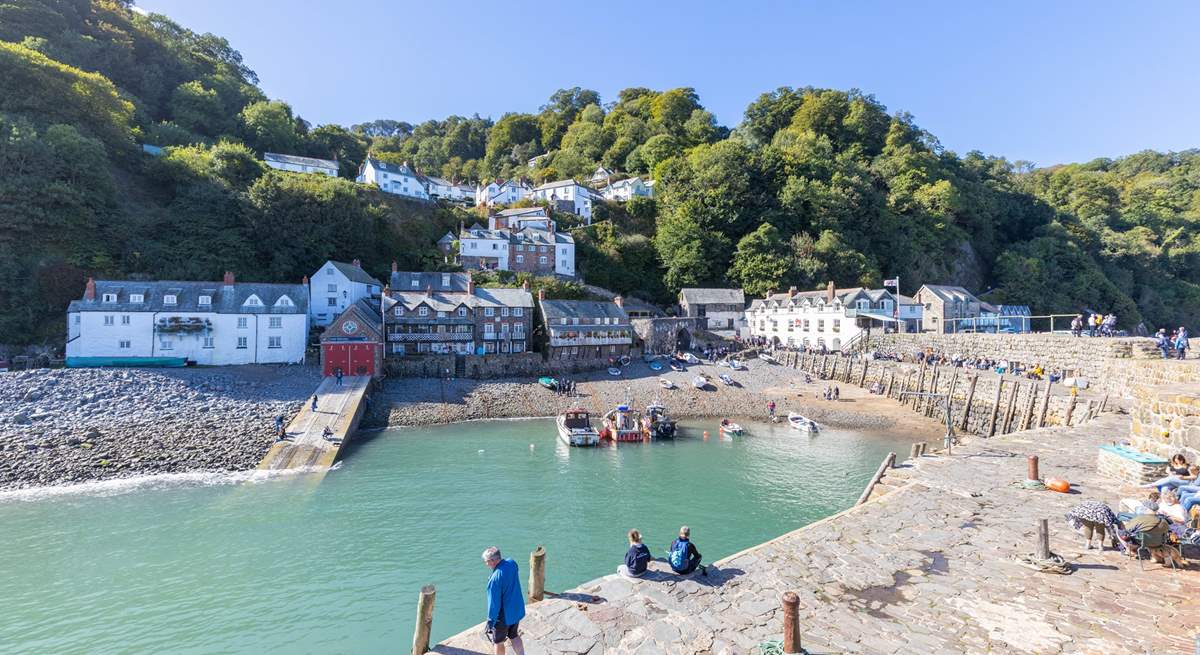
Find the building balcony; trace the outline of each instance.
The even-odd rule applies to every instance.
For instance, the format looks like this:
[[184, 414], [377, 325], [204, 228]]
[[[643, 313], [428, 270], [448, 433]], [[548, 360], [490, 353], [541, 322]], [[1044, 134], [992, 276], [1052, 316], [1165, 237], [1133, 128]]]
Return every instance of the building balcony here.
[[434, 333], [410, 333], [394, 332], [387, 335], [388, 342], [433, 342], [456, 341], [470, 341], [474, 339], [473, 333], [469, 332], [462, 333], [456, 332]]
[[624, 337], [606, 338], [587, 338], [583, 337], [575, 338], [550, 338], [549, 345], [553, 347], [588, 346], [621, 345], [631, 345], [632, 339], [629, 335]]

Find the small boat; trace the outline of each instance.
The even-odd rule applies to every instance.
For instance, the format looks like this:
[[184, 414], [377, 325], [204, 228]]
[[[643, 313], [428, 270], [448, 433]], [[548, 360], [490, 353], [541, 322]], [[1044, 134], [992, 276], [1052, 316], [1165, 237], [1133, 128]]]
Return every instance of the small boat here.
[[708, 379], [701, 375], [696, 375], [698, 376], [693, 377], [691, 381], [692, 385], [697, 389], [701, 389], [702, 390], [706, 388], [708, 384]]
[[660, 371], [663, 369], [663, 365], [657, 361], [651, 361], [649, 364], [649, 368], [654, 371]]
[[611, 367], [607, 369], [609, 375], [614, 376], [621, 376], [621, 370], [615, 367]]
[[646, 407], [646, 412], [642, 420], [643, 433], [653, 440], [668, 439], [674, 439], [676, 432], [676, 423], [668, 417], [665, 406], [656, 400]]
[[738, 370], [743, 370], [744, 366], [740, 361], [732, 358], [729, 362], [729, 367], [733, 370], [737, 371]]
[[580, 408], [571, 408], [558, 416], [556, 420], [559, 436], [562, 441], [570, 446], [582, 447], [595, 446], [599, 443], [599, 433], [591, 426], [588, 412]]
[[771, 356], [765, 353], [758, 354], [758, 359], [771, 364], [776, 363], [776, 360]]
[[819, 425], [814, 421], [797, 413], [788, 413], [788, 422], [791, 428], [801, 431], [815, 433], [819, 431]]
[[669, 379], [664, 377], [659, 377], [658, 381], [661, 386], [666, 389], [672, 389], [676, 388], [674, 382]]
[[684, 354], [684, 358], [687, 363], [691, 365], [695, 365], [700, 364], [700, 360], [693, 354], [689, 352]]
[[723, 419], [720, 426], [720, 431], [722, 435], [729, 436], [742, 436], [744, 433], [744, 429], [738, 424], [727, 419]]
[[735, 383], [733, 379], [730, 375], [726, 374], [721, 374], [718, 376], [722, 383], [728, 386], [733, 386]]
[[618, 361], [621, 367], [628, 366], [631, 362], [631, 358], [627, 355], [622, 355]]
[[555, 391], [559, 389], [559, 381], [553, 377], [547, 376], [538, 378], [538, 383], [542, 386], [550, 390]]
[[602, 428], [600, 432], [600, 438], [604, 440], [611, 440], [617, 442], [640, 442], [644, 440], [638, 413], [632, 410], [629, 404], [622, 404], [605, 414]]
[[669, 364], [670, 368], [674, 371], [678, 372], [682, 372], [686, 370], [682, 364], [677, 361], [672, 360]]

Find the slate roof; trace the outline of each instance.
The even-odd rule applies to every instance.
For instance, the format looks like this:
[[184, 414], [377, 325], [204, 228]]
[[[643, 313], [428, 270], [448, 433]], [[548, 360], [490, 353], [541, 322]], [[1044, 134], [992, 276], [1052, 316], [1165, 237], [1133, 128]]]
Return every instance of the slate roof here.
[[377, 286], [382, 288], [383, 283], [369, 275], [360, 267], [353, 264], [330, 260], [329, 263], [331, 264], [346, 277], [353, 282]]
[[714, 304], [727, 304], [744, 305], [745, 301], [743, 289], [697, 288], [685, 288], [680, 291], [684, 301], [689, 305]]
[[525, 216], [526, 214], [535, 215], [548, 218], [545, 208], [540, 206], [534, 207], [512, 208], [501, 210], [495, 213], [499, 216], [509, 217], [520, 216]]
[[[338, 316], [332, 324], [335, 325], [348, 314], [354, 314], [358, 320], [362, 323], [361, 327], [371, 332], [374, 337], [382, 339], [384, 335], [383, 319], [380, 313], [380, 306], [372, 299], [362, 298], [349, 306]], [[333, 338], [343, 336], [328, 328], [322, 335], [321, 341], [324, 342]]]
[[[236, 283], [229, 288], [221, 282], [171, 281], [136, 281], [96, 280], [96, 300], [76, 299], [69, 304], [68, 312], [205, 312], [229, 314], [306, 314], [308, 310], [308, 287], [302, 284]], [[243, 303], [252, 296], [257, 296], [262, 305], [248, 306]], [[286, 294], [292, 304], [285, 306], [276, 306], [276, 302]], [[116, 294], [118, 301], [109, 303], [103, 302], [104, 294]], [[145, 302], [135, 303], [130, 301], [131, 294], [142, 294]], [[211, 296], [211, 305], [199, 305], [199, 296]], [[168, 295], [176, 295], [176, 304], [165, 304], [163, 298]]]
[[465, 289], [461, 292], [435, 292], [429, 295], [425, 292], [409, 291], [392, 292], [391, 297], [397, 303], [404, 306], [406, 310], [412, 310], [423, 304], [430, 307], [435, 311], [453, 311], [464, 305], [470, 308], [499, 307], [516, 307], [533, 308], [533, 298], [531, 293], [521, 288], [482, 288], [476, 287], [474, 295], [466, 294]]
[[[419, 291], [424, 292], [428, 289], [435, 291], [456, 291], [465, 293], [468, 283], [468, 274], [464, 272], [443, 273], [439, 272], [409, 272], [395, 271], [391, 273], [389, 286], [394, 295], [397, 292]], [[449, 276], [449, 285], [442, 285], [443, 275]]]
[[338, 169], [339, 165], [337, 161], [317, 158], [275, 153], [264, 153], [264, 161], [272, 161], [294, 165]]
[[608, 301], [573, 300], [542, 300], [540, 303], [542, 312], [549, 325], [562, 318], [578, 318], [582, 319], [607, 318], [616, 318], [619, 324], [629, 324], [628, 314], [614, 302]]
[[440, 244], [445, 243], [452, 243], [455, 239], [453, 233], [448, 231], [444, 236], [439, 239], [436, 243]]
[[936, 296], [944, 301], [953, 302], [957, 301], [966, 302], [981, 302], [978, 298], [961, 286], [947, 285], [933, 285], [927, 284], [922, 286], [923, 289], [927, 289]]
[[587, 188], [572, 179], [567, 179], [553, 182], [545, 183], [535, 188], [534, 191], [547, 190], [571, 186], [578, 186], [585, 189]]
[[400, 164], [395, 164], [372, 158], [368, 158], [364, 163], [364, 166], [370, 165], [379, 170], [394, 174], [404, 175], [416, 178], [418, 177], [414, 170], [407, 166]]

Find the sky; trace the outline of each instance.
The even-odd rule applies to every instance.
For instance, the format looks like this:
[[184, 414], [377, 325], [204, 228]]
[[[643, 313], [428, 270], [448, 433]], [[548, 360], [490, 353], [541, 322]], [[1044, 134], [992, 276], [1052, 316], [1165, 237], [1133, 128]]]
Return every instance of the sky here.
[[335, 0], [136, 0], [140, 8], [165, 14], [189, 29], [225, 36], [257, 74], [268, 97], [286, 101], [309, 122], [351, 124], [386, 118], [416, 123], [453, 114], [498, 117], [507, 112], [536, 112], [556, 89], [579, 86], [596, 90], [607, 103], [626, 87], [693, 87], [722, 124], [733, 127], [741, 121], [745, 107], [760, 94], [782, 86], [857, 89], [874, 96], [892, 112], [907, 112], [947, 148], [962, 153], [974, 150], [1042, 166], [1130, 154], [1144, 149], [1181, 150], [1200, 146], [1200, 37], [1200, 2], [1133, 2], [1065, 0], [849, 2], [662, 1], [526, 2]]

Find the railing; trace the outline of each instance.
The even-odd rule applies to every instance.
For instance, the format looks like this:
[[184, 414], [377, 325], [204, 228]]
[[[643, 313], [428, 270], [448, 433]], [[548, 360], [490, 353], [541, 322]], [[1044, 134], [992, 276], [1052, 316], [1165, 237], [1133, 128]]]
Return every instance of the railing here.
[[[1051, 314], [1034, 316], [986, 316], [962, 318], [943, 318], [947, 333], [982, 333], [1005, 334], [1040, 333], [1070, 333], [1072, 321], [1077, 314]], [[1089, 334], [1089, 327], [1085, 325], [1083, 332]], [[923, 326], [927, 329], [934, 327], [928, 323]]]
[[390, 342], [433, 341], [468, 341], [473, 340], [474, 336], [472, 333], [460, 333], [456, 332], [438, 333], [398, 333], [394, 332], [388, 334], [387, 339]]
[[556, 347], [567, 346], [618, 345], [626, 345], [632, 343], [632, 339], [629, 335], [624, 337], [604, 338], [550, 338], [550, 345]]

